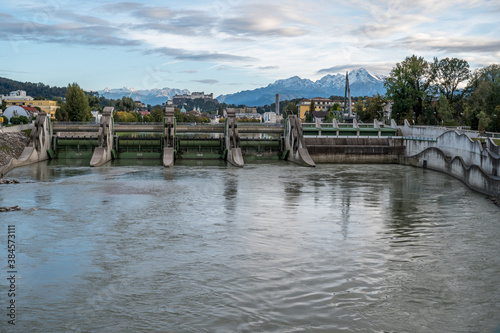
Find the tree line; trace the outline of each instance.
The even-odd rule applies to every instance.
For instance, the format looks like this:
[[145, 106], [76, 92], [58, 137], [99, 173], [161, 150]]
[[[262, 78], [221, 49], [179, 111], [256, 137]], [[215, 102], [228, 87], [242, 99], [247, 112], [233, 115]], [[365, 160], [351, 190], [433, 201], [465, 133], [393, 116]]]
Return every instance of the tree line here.
[[500, 65], [495, 64], [472, 71], [467, 61], [456, 58], [448, 58], [440, 59], [436, 58], [430, 63], [423, 58], [412, 55], [396, 65], [386, 79], [384, 84], [387, 89], [386, 98], [393, 101], [392, 110], [392, 118], [401, 123], [405, 118], [414, 124], [456, 126], [469, 126], [480, 131], [495, 131], [500, 128]]

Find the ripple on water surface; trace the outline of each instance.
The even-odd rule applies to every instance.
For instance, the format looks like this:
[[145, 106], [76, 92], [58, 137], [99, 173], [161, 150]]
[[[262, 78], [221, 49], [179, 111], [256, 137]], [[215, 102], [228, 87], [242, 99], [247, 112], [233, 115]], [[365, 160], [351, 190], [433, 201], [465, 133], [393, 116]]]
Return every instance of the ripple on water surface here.
[[249, 165], [241, 169], [217, 165], [182, 165], [169, 169], [156, 165], [119, 165], [101, 168], [49, 164], [12, 170], [8, 177], [36, 181], [0, 189], [0, 205], [19, 205], [27, 209], [2, 215], [3, 224], [16, 224], [22, 275], [19, 298], [20, 327], [32, 332], [69, 331], [270, 332], [448, 332], [493, 331], [500, 323], [497, 283], [500, 279], [498, 208], [451, 177], [421, 169], [386, 165], [320, 165], [316, 168], [302, 168], [288, 163]]

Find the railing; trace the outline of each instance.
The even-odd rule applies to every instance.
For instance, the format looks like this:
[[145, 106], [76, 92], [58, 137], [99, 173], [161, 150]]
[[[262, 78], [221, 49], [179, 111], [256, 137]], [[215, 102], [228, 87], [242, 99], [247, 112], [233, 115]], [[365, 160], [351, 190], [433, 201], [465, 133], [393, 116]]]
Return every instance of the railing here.
[[138, 125], [147, 125], [152, 126], [159, 125], [163, 125], [163, 123], [161, 122], [120, 122], [116, 123], [115, 121], [114, 125], [117, 126], [121, 126]]

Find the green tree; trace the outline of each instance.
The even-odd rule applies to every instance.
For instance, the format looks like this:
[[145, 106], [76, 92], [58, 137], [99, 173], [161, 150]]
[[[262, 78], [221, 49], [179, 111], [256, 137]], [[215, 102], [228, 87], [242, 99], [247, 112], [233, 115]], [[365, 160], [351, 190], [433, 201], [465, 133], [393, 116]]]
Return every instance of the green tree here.
[[438, 90], [440, 94], [445, 96], [449, 103], [451, 105], [462, 98], [463, 94], [456, 95], [456, 93], [460, 84], [468, 80], [470, 73], [469, 65], [467, 61], [455, 58], [446, 58], [439, 60], [435, 57], [432, 66], [432, 74], [435, 84], [435, 86]]
[[439, 101], [438, 115], [441, 120], [442, 120], [442, 124], [445, 126], [453, 126], [457, 125], [457, 123], [454, 118], [453, 113], [449, 100], [443, 95], [441, 95]]
[[90, 109], [90, 110], [95, 111], [93, 110], [101, 111], [100, 102], [100, 100], [98, 96], [92, 95], [90, 94], [86, 97], [88, 98], [88, 102]]
[[[364, 122], [369, 122], [375, 119], [379, 120], [383, 120], [384, 108], [387, 103], [386, 98], [378, 94], [368, 99], [366, 105], [365, 109], [361, 111], [357, 111], [360, 120]], [[362, 103], [358, 102], [357, 105]]]
[[68, 86], [66, 93], [66, 102], [64, 106], [66, 112], [67, 112], [69, 121], [87, 121], [91, 118], [91, 114], [90, 109], [87, 98], [84, 92], [77, 83], [73, 83]]
[[297, 115], [298, 113], [298, 109], [296, 104], [292, 102], [289, 102], [283, 109], [283, 114]]
[[22, 115], [18, 117], [20, 125], [21, 124], [28, 124], [29, 122], [29, 118], [23, 115]]
[[432, 76], [431, 66], [423, 57], [419, 57], [412, 55], [394, 67], [385, 81], [384, 84], [387, 90], [387, 98], [394, 101], [392, 111], [396, 118], [401, 120], [405, 118], [410, 119], [416, 119], [423, 113], [424, 105], [424, 101], [429, 91], [429, 86], [431, 82]]
[[164, 113], [162, 109], [158, 108], [155, 108], [151, 113], [151, 115], [154, 120], [154, 122], [163, 122]]
[[[493, 131], [495, 129], [496, 121], [495, 119], [496, 109], [500, 104], [500, 65], [496, 64], [477, 70], [472, 74], [467, 87], [465, 95], [467, 100], [464, 115], [464, 120], [466, 121], [466, 125], [470, 126], [474, 129], [479, 127], [479, 123], [482, 119], [481, 125], [484, 129]], [[484, 111], [484, 115], [479, 114]]]
[[481, 132], [485, 131], [488, 127], [491, 120], [488, 116], [484, 111], [482, 111], [477, 115], [478, 121], [479, 119], [478, 126], [478, 131]]
[[56, 120], [61, 121], [67, 121], [69, 120], [69, 116], [67, 110], [66, 112], [66, 108], [65, 104], [62, 104], [56, 111], [56, 115], [55, 113]]

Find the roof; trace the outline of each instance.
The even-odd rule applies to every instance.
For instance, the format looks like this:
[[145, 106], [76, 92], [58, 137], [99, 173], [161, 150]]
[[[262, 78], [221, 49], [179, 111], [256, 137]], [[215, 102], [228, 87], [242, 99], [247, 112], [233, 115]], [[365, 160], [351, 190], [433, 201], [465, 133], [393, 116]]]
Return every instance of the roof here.
[[21, 106], [23, 109], [30, 113], [38, 113], [39, 111], [39, 110], [33, 107], [25, 106]]

